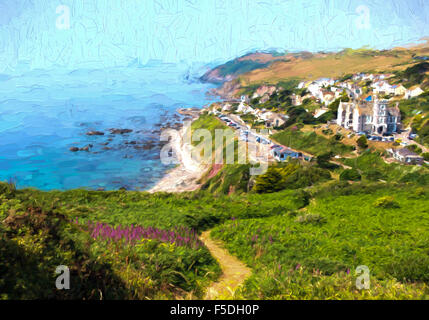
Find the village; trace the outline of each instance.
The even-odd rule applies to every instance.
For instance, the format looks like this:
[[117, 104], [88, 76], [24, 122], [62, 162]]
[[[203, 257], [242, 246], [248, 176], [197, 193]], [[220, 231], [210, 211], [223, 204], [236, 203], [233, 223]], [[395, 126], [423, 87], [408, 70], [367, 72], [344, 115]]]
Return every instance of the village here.
[[[315, 80], [301, 81], [289, 96], [291, 106], [296, 107], [304, 106], [309, 100], [318, 107], [312, 110], [304, 109], [316, 119], [322, 119], [325, 114], [332, 110], [332, 106], [337, 102], [335, 109], [337, 117], [320, 123], [325, 130], [331, 130], [337, 133], [341, 132], [348, 138], [365, 136], [369, 145], [376, 145], [386, 151], [387, 155], [384, 160], [388, 162], [398, 162], [411, 165], [421, 165], [428, 162], [414, 150], [421, 150], [420, 154], [428, 152], [428, 148], [413, 140], [418, 136], [412, 133], [411, 127], [404, 128], [399, 107], [399, 101], [411, 99], [424, 93], [420, 86], [415, 85], [407, 89], [401, 84], [390, 84], [390, 79], [395, 75], [387, 74], [358, 73], [341, 79], [322, 78]], [[240, 99], [228, 101], [212, 105], [209, 109], [209, 113], [213, 114], [230, 127], [239, 131], [239, 136], [241, 141], [258, 144], [258, 150], [263, 153], [269, 153], [268, 161], [286, 161], [293, 158], [309, 161], [313, 160], [315, 155], [283, 145], [268, 137], [284, 128], [290, 118], [288, 112], [279, 108], [268, 109], [260, 106], [266, 105], [273, 96], [277, 95], [282, 89], [272, 85], [262, 85], [255, 90], [252, 95], [242, 95]], [[268, 129], [269, 135], [256, 134], [256, 129]]]

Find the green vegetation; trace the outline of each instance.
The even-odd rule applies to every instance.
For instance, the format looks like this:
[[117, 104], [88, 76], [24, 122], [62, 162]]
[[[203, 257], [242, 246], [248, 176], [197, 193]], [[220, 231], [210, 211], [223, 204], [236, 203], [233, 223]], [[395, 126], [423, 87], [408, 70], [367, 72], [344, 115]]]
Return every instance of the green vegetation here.
[[[259, 195], [214, 197], [208, 193], [200, 192], [192, 194], [152, 194], [126, 191], [102, 192], [80, 190], [44, 192], [30, 189], [12, 191], [8, 184], [0, 184], [2, 204], [0, 230], [0, 290], [4, 299], [19, 298], [99, 299], [101, 295], [105, 299], [140, 299], [190, 297], [200, 297], [208, 283], [219, 275], [219, 267], [205, 247], [195, 248], [166, 244], [156, 240], [144, 240], [135, 245], [92, 239], [86, 228], [87, 222], [101, 222], [116, 226], [137, 226], [154, 227], [166, 230], [183, 226], [201, 231], [235, 217], [244, 219], [274, 215], [284, 211], [295, 210], [306, 205], [307, 201], [303, 194], [292, 191], [283, 194], [283, 198], [269, 198]], [[63, 293], [55, 289], [55, 268], [59, 265], [70, 266], [73, 290]], [[74, 224], [77, 219], [80, 225]]]
[[289, 129], [287, 129], [276, 134], [271, 137], [282, 144], [295, 149], [305, 151], [315, 155], [319, 155], [328, 152], [333, 152], [336, 156], [336, 154], [343, 155], [347, 154], [353, 151], [353, 147], [345, 145], [340, 142], [336, 141], [335, 138], [328, 139], [324, 137], [313, 132], [305, 132]]
[[381, 158], [382, 154], [376, 152], [366, 151], [363, 154], [356, 158], [343, 160], [344, 164], [352, 167], [362, 174], [363, 178], [369, 181], [375, 181], [381, 179], [390, 182], [398, 181], [401, 182], [407, 182], [419, 185], [429, 185], [429, 173], [428, 168], [412, 166], [405, 166], [398, 163], [387, 163]]
[[[421, 195], [416, 187], [405, 190], [401, 186], [371, 185], [335, 185], [324, 187], [313, 193], [314, 199], [305, 210], [284, 212], [280, 215], [262, 219], [235, 220], [216, 227], [212, 233], [214, 237], [223, 241], [228, 249], [253, 269], [254, 273], [240, 293], [244, 298], [255, 299], [392, 299], [428, 298], [429, 255], [426, 249], [429, 245], [429, 228], [428, 217], [429, 199], [427, 195]], [[355, 286], [355, 268], [360, 265], [369, 266], [371, 277], [371, 286], [369, 290], [358, 291]]]
[[[115, 225], [142, 225], [169, 229], [173, 226], [191, 226], [195, 220], [190, 216], [176, 214], [176, 218], [162, 217], [162, 212], [166, 215], [172, 216], [171, 203], [162, 209], [155, 203], [162, 202], [162, 195], [151, 198], [148, 194], [121, 192], [93, 192], [81, 190], [75, 190], [67, 192], [44, 192], [28, 189], [15, 191], [6, 184], [0, 184], [1, 209], [0, 238], [0, 291], [3, 299], [151, 299], [155, 298], [160, 299], [184, 297], [190, 295], [201, 296], [206, 285], [220, 274], [220, 268], [204, 246], [197, 249], [148, 239], [144, 239], [132, 245], [120, 242], [93, 239], [85, 226], [89, 222], [106, 222]], [[56, 268], [60, 265], [67, 265], [71, 270], [71, 290], [60, 291], [55, 288]], [[79, 226], [74, 222], [79, 220]]]
[[212, 167], [205, 176], [201, 179], [202, 185], [201, 189], [209, 192], [213, 194], [226, 194], [233, 193], [237, 194], [244, 193], [250, 191], [250, 179], [251, 177], [249, 171], [251, 167], [250, 165], [241, 165], [236, 164], [224, 166], [212, 177], [209, 178], [206, 176], [213, 172], [215, 167]]
[[269, 65], [268, 63], [261, 63], [256, 61], [246, 60], [241, 61], [235, 60], [233, 60], [220, 67], [219, 68], [219, 74], [224, 77], [228, 75], [238, 75], [258, 69], [263, 68]]
[[[426, 168], [383, 163], [379, 154], [365, 152], [358, 159], [342, 159], [362, 176], [362, 181], [350, 185], [345, 181], [332, 180], [328, 171], [313, 163], [303, 165], [293, 161], [270, 168], [268, 174], [254, 178], [247, 176], [248, 165], [227, 165], [211, 177], [206, 176], [202, 191], [181, 194], [149, 193], [124, 191], [104, 192], [79, 190], [43, 192], [31, 189], [16, 190], [12, 184], [0, 184], [0, 288], [3, 299], [15, 298], [100, 299], [162, 299], [201, 297], [209, 282], [219, 276], [219, 267], [205, 247], [195, 248], [166, 243], [153, 239], [144, 239], [133, 245], [119, 242], [92, 238], [86, 227], [88, 222], [100, 222], [115, 226], [141, 226], [169, 230], [182, 227], [192, 228], [199, 232], [215, 227], [212, 235], [224, 241], [230, 253], [235, 254], [252, 268], [253, 274], [236, 297], [266, 299], [315, 298], [319, 299], [362, 298], [428, 298], [429, 257], [426, 249], [429, 245], [427, 217], [429, 213], [428, 172]], [[55, 267], [62, 264], [69, 266], [74, 280], [71, 291], [59, 291], [55, 289]], [[354, 269], [359, 265], [369, 265], [372, 277], [370, 290], [358, 291], [354, 285]], [[381, 178], [390, 183], [370, 183]]]
[[408, 88], [414, 85], [421, 85], [426, 86], [428, 85], [427, 81], [428, 81], [427, 73], [429, 70], [429, 62], [422, 62], [414, 65], [402, 71], [396, 72], [396, 78], [401, 80], [403, 85]]
[[357, 181], [361, 180], [361, 176], [359, 172], [355, 169], [346, 169], [342, 171], [340, 175], [340, 180], [343, 181]]
[[307, 187], [319, 182], [329, 180], [331, 177], [329, 171], [319, 168], [314, 165], [302, 165], [297, 161], [293, 161], [286, 164], [279, 164], [275, 166], [270, 166], [265, 174], [260, 175], [256, 177], [253, 190], [258, 193], [271, 193], [286, 189], [297, 189]]
[[365, 135], [362, 135], [359, 139], [358, 137], [357, 144], [360, 149], [366, 149], [368, 146], [368, 141]]

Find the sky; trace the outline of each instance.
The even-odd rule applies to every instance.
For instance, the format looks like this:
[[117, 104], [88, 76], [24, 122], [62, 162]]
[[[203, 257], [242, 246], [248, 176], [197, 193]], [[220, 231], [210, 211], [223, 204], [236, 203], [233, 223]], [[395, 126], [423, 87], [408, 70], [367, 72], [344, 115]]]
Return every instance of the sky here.
[[98, 67], [124, 66], [136, 59], [143, 64], [151, 60], [158, 60], [169, 63], [222, 63], [251, 51], [275, 49], [281, 51], [333, 51], [345, 48], [360, 48], [364, 46], [380, 49], [411, 43], [429, 35], [429, 5], [427, 0], [375, 0], [371, 1], [355, 0], [138, 0], [0, 0], [0, 72], [16, 70], [21, 65], [31, 68], [49, 68], [59, 66], [70, 69]]

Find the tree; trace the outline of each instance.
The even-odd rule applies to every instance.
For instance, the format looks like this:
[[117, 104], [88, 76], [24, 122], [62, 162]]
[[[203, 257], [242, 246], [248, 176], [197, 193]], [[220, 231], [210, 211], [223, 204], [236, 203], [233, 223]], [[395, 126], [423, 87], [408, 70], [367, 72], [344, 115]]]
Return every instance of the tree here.
[[358, 147], [362, 149], [366, 149], [368, 146], [368, 141], [365, 135], [362, 135], [357, 141], [357, 143]]
[[279, 185], [281, 184], [282, 176], [277, 168], [271, 167], [270, 167], [265, 174], [261, 175], [260, 175], [255, 179], [255, 183], [254, 190], [259, 193], [271, 193], [276, 192], [282, 189], [283, 188]]
[[338, 165], [329, 162], [330, 160], [334, 155], [334, 154], [331, 150], [330, 152], [324, 153], [317, 156], [316, 161], [319, 167], [322, 168], [332, 170], [338, 168]]

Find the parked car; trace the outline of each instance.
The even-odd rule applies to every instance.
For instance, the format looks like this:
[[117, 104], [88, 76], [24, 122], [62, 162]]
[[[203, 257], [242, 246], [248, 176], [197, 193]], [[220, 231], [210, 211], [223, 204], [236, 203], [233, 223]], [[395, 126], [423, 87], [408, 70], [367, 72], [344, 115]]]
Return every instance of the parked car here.
[[414, 140], [417, 136], [417, 134], [411, 134], [407, 137], [411, 140]]

